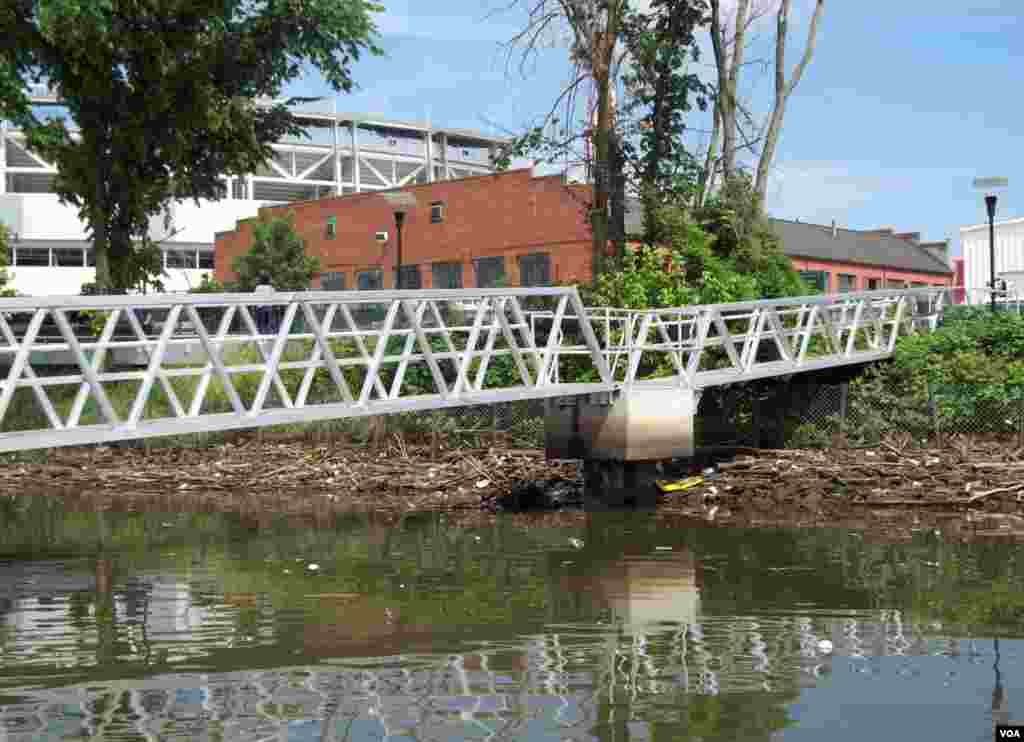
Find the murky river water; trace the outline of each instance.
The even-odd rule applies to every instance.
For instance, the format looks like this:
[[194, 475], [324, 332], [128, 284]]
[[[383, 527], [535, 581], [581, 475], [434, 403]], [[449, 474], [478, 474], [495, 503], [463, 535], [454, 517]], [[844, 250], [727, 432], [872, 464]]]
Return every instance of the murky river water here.
[[872, 543], [871, 534], [834, 530], [770, 532], [665, 525], [649, 514], [584, 514], [567, 526], [505, 518], [478, 529], [449, 526], [442, 515], [413, 515], [389, 525], [365, 516], [345, 516], [317, 528], [270, 517], [257, 524], [235, 515], [67, 513], [58, 499], [2, 498], [0, 502], [0, 741], [72, 739], [327, 740], [991, 740], [996, 721], [1024, 721], [1024, 584], [1014, 545], [950, 543], [928, 528], [898, 546]]

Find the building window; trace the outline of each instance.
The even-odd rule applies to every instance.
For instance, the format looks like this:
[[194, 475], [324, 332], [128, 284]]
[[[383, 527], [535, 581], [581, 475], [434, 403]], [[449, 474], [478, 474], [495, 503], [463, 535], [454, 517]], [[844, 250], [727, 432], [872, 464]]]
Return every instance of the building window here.
[[14, 266], [37, 267], [48, 267], [50, 264], [50, 252], [48, 248], [20, 247], [15, 247], [14, 254]]
[[838, 274], [838, 292], [845, 293], [854, 291], [856, 286], [856, 276], [849, 274]]
[[321, 289], [325, 291], [341, 291], [345, 290], [345, 277], [343, 272], [326, 272], [321, 274], [320, 281]]
[[439, 223], [443, 221], [444, 217], [444, 202], [433, 202], [431, 205], [431, 223]]
[[336, 235], [336, 217], [332, 216], [328, 217], [326, 227], [326, 239], [334, 239]]
[[165, 251], [166, 263], [166, 268], [185, 269], [196, 269], [198, 265], [196, 250], [169, 249]]
[[460, 289], [463, 287], [462, 272], [462, 263], [450, 262], [452, 263], [436, 263], [432, 264], [432, 289]]
[[505, 279], [505, 275], [504, 258], [500, 256], [478, 258], [474, 262], [474, 267], [476, 275], [476, 283], [478, 288], [494, 288], [504, 285]]
[[54, 248], [52, 252], [53, 256], [54, 265], [61, 267], [84, 267], [84, 253], [82, 248]]
[[215, 256], [213, 251], [199, 251], [198, 256], [198, 265], [200, 269], [204, 269], [211, 270], [215, 268]]
[[524, 287], [537, 286], [547, 286], [551, 284], [550, 256], [546, 253], [536, 253], [519, 257], [520, 285]]
[[382, 270], [378, 268], [357, 272], [357, 289], [361, 291], [376, 290], [381, 290], [383, 287], [383, 279]]
[[801, 271], [799, 274], [801, 279], [812, 288], [818, 291], [824, 292], [828, 292], [828, 273], [823, 271]]
[[891, 290], [893, 289], [898, 290], [902, 290], [906, 288], [906, 282], [898, 280], [888, 280], [886, 288]]
[[422, 288], [421, 275], [419, 266], [415, 265], [403, 265], [399, 270], [399, 289], [416, 290]]
[[878, 290], [880, 287], [880, 279], [876, 278], [868, 278], [866, 281], [867, 287], [866, 285], [868, 291]]

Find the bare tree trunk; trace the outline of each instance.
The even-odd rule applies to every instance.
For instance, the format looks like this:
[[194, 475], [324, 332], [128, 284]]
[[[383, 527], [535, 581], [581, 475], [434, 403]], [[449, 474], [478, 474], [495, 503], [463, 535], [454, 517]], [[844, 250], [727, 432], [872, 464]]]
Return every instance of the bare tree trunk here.
[[727, 47], [727, 41], [722, 22], [720, 0], [711, 0], [711, 33], [718, 80], [717, 103], [721, 117], [722, 146], [722, 173], [725, 180], [730, 179], [735, 171], [735, 166], [737, 127], [737, 88], [739, 69], [743, 65], [745, 37], [751, 0], [738, 0], [736, 8], [735, 28], [731, 53]]
[[610, 104], [608, 92], [608, 80], [606, 74], [602, 79], [595, 73], [595, 83], [598, 88], [598, 124], [594, 131], [594, 202], [591, 209], [592, 251], [592, 277], [594, 281], [604, 271], [608, 240], [608, 209], [610, 193], [609, 180], [609, 166]]
[[713, 128], [707, 152], [699, 190], [697, 208], [703, 208], [713, 188], [718, 165], [718, 152], [721, 135], [721, 118], [719, 106], [716, 101], [713, 111]]
[[613, 263], [616, 269], [620, 265], [625, 252], [626, 241], [625, 220], [626, 202], [624, 164], [624, 159], [620, 140], [617, 133], [613, 132], [611, 136], [610, 148], [611, 170], [610, 217], [609, 233], [614, 249]]
[[102, 183], [98, 182], [96, 187], [97, 197], [97, 204], [93, 207], [91, 220], [92, 238], [95, 260], [95, 285], [102, 290], [108, 289], [111, 284], [111, 277], [109, 255], [109, 237], [107, 227], [106, 209]]
[[764, 144], [757, 168], [755, 182], [755, 192], [758, 198], [760, 210], [764, 209], [767, 186], [768, 175], [774, 156], [785, 113], [786, 106], [788, 99], [799, 82], [813, 54], [815, 48], [817, 27], [824, 8], [824, 0], [817, 0], [814, 12], [810, 22], [808, 37], [803, 55], [788, 83], [785, 78], [785, 49], [791, 0], [783, 0], [778, 12], [775, 57], [775, 89], [774, 104], [768, 126]]

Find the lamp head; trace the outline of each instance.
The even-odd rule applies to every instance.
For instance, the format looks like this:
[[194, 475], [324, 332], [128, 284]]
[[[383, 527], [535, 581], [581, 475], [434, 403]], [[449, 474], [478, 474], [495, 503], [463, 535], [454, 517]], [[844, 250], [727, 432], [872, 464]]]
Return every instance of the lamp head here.
[[990, 220], [994, 218], [998, 197], [994, 194], [989, 194], [985, 196], [985, 202], [988, 216]]

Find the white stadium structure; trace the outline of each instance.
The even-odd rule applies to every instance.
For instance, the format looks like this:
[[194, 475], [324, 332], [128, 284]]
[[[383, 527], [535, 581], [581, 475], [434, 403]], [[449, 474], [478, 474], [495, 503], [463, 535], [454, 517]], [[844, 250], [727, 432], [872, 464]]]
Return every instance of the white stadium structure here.
[[[273, 145], [273, 159], [265, 168], [245, 176], [224, 176], [224, 198], [219, 201], [184, 201], [171, 204], [169, 231], [162, 216], [152, 220], [149, 235], [163, 247], [166, 274], [163, 280], [167, 291], [184, 291], [198, 284], [204, 273], [212, 273], [214, 234], [234, 228], [237, 220], [257, 215], [259, 206], [484, 174], [493, 171], [491, 155], [504, 140], [468, 130], [433, 127], [429, 124], [389, 120], [384, 117], [295, 109], [309, 137], [286, 138]], [[94, 280], [93, 258], [86, 227], [74, 206], [60, 204], [52, 189], [55, 168], [28, 150], [22, 134], [6, 122], [0, 122], [0, 219], [14, 235], [9, 273], [13, 274], [13, 288], [24, 295], [80, 294], [82, 285]], [[49, 90], [34, 90], [32, 100], [37, 117], [67, 117], [67, 110]]]

